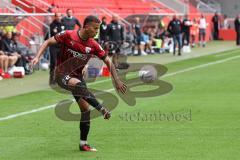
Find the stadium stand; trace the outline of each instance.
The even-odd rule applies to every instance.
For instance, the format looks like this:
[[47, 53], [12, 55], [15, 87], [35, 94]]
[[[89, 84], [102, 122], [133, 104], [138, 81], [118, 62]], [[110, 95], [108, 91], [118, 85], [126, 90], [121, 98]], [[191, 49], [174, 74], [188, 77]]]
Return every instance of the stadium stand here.
[[[52, 16], [57, 12], [64, 14], [68, 8], [72, 9], [74, 12], [74, 16], [78, 18], [82, 23], [84, 16], [91, 14], [100, 15], [100, 19], [103, 16], [107, 17], [107, 22], [109, 23], [113, 14], [117, 15], [124, 25], [125, 24], [127, 28], [132, 25], [134, 21], [134, 17], [139, 16], [141, 20], [143, 33], [144, 33], [146, 40], [147, 41], [143, 43], [147, 45], [149, 41], [152, 46], [152, 43], [157, 43], [158, 49], [161, 49], [161, 43], [159, 43], [159, 37], [157, 38], [155, 37], [158, 31], [158, 27], [154, 24], [161, 19], [165, 27], [172, 18], [171, 16], [176, 14], [180, 16], [180, 20], [182, 20], [184, 14], [188, 13], [191, 20], [195, 19], [196, 23], [198, 20], [201, 13], [197, 8], [197, 0], [193, 0], [194, 3], [189, 3], [189, 1], [183, 0], [176, 0], [175, 3], [169, 3], [169, 1], [163, 0], [101, 0], [101, 4], [98, 0], [71, 0], [71, 2], [63, 0], [13, 0], [11, 1], [3, 0], [5, 7], [1, 7], [1, 13], [14, 13], [20, 15], [8, 16], [18, 19], [18, 22], [14, 25], [16, 30], [21, 33], [20, 41], [26, 46], [30, 48], [33, 53], [36, 53], [40, 45], [45, 37], [46, 34], [49, 30], [49, 25], [51, 21]], [[212, 14], [209, 15], [206, 15], [206, 18], [209, 24], [210, 24]], [[210, 35], [211, 29], [207, 29], [207, 40], [210, 40]], [[180, 5], [183, 10], [177, 10]], [[150, 46], [148, 50], [151, 54], [152, 52]], [[198, 39], [198, 35], [196, 35], [196, 39]]]

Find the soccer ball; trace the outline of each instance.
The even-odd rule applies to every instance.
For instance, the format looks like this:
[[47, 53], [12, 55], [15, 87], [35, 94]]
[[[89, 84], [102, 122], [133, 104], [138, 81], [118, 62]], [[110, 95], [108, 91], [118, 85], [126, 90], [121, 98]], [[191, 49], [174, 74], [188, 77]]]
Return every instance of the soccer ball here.
[[157, 70], [155, 69], [156, 68], [150, 65], [145, 65], [147, 66], [143, 66], [139, 72], [138, 74], [140, 79], [141, 79], [142, 82], [147, 83], [151, 83], [155, 81], [156, 79], [157, 81]]

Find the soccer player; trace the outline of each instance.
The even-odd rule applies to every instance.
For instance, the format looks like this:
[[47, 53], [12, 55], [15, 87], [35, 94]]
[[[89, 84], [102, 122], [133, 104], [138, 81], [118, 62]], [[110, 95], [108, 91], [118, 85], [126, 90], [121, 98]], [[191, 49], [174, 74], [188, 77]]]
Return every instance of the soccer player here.
[[36, 56], [32, 61], [32, 65], [36, 65], [41, 57], [48, 46], [59, 43], [61, 47], [61, 53], [57, 57], [57, 67], [55, 71], [56, 79], [59, 86], [67, 90], [71, 91], [76, 100], [77, 101], [81, 111], [80, 130], [80, 142], [79, 149], [82, 151], [96, 151], [96, 149], [92, 147], [87, 144], [87, 138], [90, 127], [90, 115], [89, 104], [102, 113], [104, 119], [110, 119], [110, 112], [98, 102], [93, 94], [88, 90], [84, 81], [82, 72], [85, 66], [91, 57], [96, 56], [104, 61], [111, 73], [113, 82], [117, 90], [124, 94], [126, 91], [127, 86], [120, 80], [117, 74], [114, 66], [110, 59], [105, 52], [101, 47], [93, 38], [97, 33], [99, 29], [101, 22], [97, 17], [89, 15], [84, 19], [83, 29], [79, 30], [71, 31], [66, 31], [58, 34], [45, 41], [40, 48]]

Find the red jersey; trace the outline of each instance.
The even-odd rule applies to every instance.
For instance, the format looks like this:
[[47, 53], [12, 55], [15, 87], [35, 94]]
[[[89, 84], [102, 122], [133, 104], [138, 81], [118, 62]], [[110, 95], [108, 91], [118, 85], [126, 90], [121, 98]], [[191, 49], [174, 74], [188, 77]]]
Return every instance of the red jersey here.
[[81, 39], [77, 30], [73, 30], [75, 31], [64, 31], [54, 36], [56, 40], [60, 45], [61, 49], [61, 53], [57, 55], [57, 65], [56, 72], [62, 74], [68, 74], [75, 77], [78, 77], [82, 75], [82, 70], [84, 67], [88, 62], [90, 58], [96, 56], [99, 58], [104, 60], [106, 58], [106, 54], [104, 50], [102, 48], [94, 39], [90, 38], [86, 41]]

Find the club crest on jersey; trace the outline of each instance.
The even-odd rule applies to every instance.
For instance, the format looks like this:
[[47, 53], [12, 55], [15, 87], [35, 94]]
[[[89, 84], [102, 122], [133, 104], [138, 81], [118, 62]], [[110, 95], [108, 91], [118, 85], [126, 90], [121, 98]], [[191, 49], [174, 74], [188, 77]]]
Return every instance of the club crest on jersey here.
[[83, 60], [86, 60], [87, 59], [87, 55], [85, 54], [80, 53], [71, 49], [67, 49], [69, 50], [67, 51], [73, 55], [73, 57], [79, 58]]
[[90, 53], [91, 49], [90, 47], [86, 47], [85, 50], [86, 54]]

